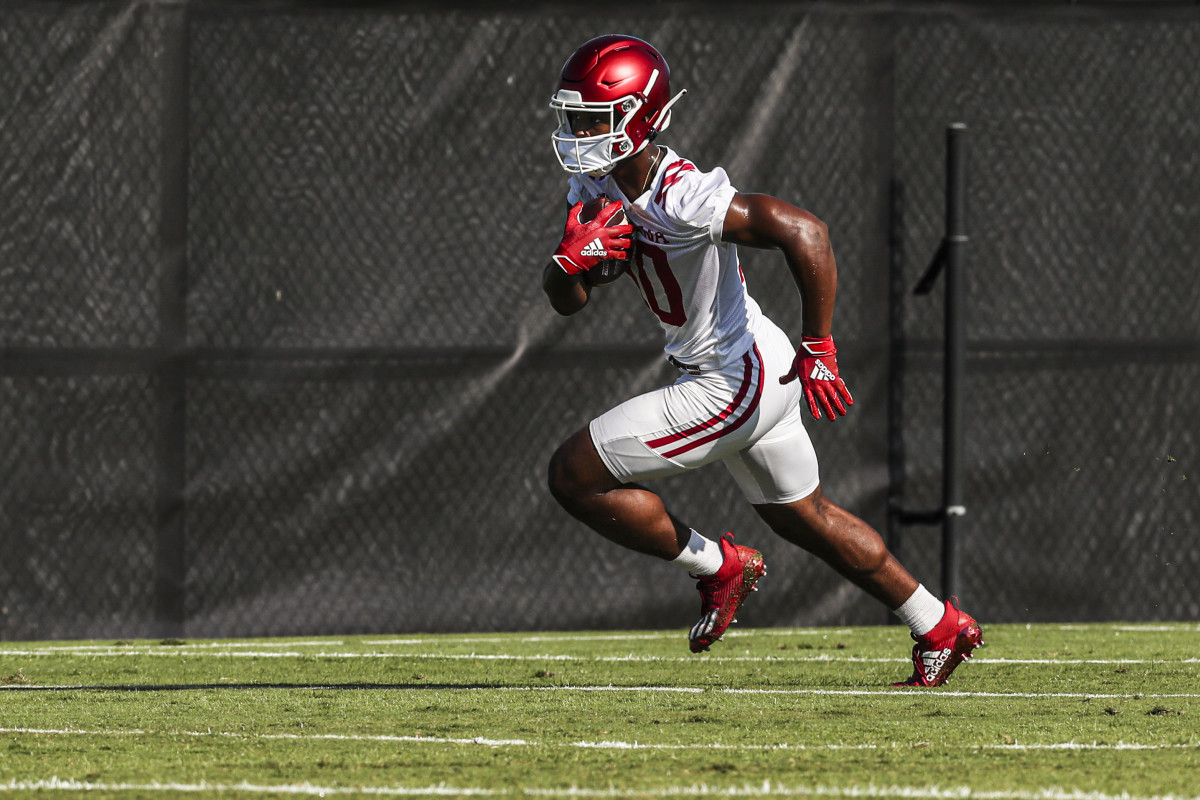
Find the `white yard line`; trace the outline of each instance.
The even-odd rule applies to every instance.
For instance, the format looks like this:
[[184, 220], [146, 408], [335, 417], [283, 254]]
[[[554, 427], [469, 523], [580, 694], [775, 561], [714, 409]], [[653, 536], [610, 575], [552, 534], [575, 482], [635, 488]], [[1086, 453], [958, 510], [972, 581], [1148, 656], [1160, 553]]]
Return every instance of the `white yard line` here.
[[786, 796], [856, 798], [914, 798], [920, 800], [1200, 800], [1196, 795], [1116, 795], [1100, 792], [1050, 787], [1021, 791], [999, 791], [977, 790], [965, 785], [949, 786], [854, 785], [845, 787], [822, 785], [792, 786], [768, 780], [759, 785], [723, 786], [696, 784], [650, 789], [627, 787], [588, 788], [584, 787], [509, 790], [440, 785], [423, 787], [387, 786], [320, 786], [305, 782], [297, 784], [211, 783], [202, 781], [198, 783], [108, 783], [52, 778], [32, 781], [12, 780], [0, 783], [0, 791], [66, 791], [118, 793], [195, 793], [216, 794], [233, 792], [317, 796], [360, 794], [387, 796], [467, 796], [518, 795], [530, 797], [685, 797], [708, 796], [735, 797]]
[[[367, 645], [396, 645], [466, 643], [504, 643], [509, 641], [532, 642], [570, 642], [680, 639], [683, 634], [679, 632], [639, 634], [540, 634], [523, 636], [463, 637], [395, 638], [364, 640], [360, 643]], [[853, 632], [849, 629], [774, 629], [727, 631], [725, 638], [747, 638], [757, 636], [815, 636], [846, 635]]]
[[1200, 625], [1194, 624], [1182, 624], [1178, 625], [1162, 624], [1124, 624], [1112, 625], [1110, 629], [1121, 632], [1147, 632], [1151, 633], [1158, 632], [1185, 631], [1200, 631]]
[[[564, 685], [532, 686], [453, 686], [434, 684], [427, 686], [403, 686], [404, 691], [501, 692], [613, 692], [701, 694], [709, 692], [736, 694], [892, 697], [914, 695], [931, 699], [954, 698], [1091, 699], [1175, 699], [1200, 698], [1200, 693], [1139, 693], [1007, 692], [963, 691], [897, 688], [832, 690], [828, 689], [803, 689], [721, 688], [659, 686], [586, 686]], [[64, 685], [42, 685], [30, 684], [0, 684], [0, 691], [73, 691], [122, 689], [118, 686], [76, 684]], [[248, 683], [219, 688], [286, 690], [342, 690], [347, 687], [338, 684], [302, 683], [281, 685]], [[138, 685], [140, 691], [155, 691], [160, 688], [153, 685]], [[380, 691], [389, 691], [389, 686], [363, 687]], [[173, 685], [161, 688], [178, 688]]]
[[524, 636], [519, 638], [509, 637], [447, 637], [425, 638], [397, 638], [364, 640], [361, 644], [377, 646], [398, 645], [461, 644], [466, 643], [471, 644], [484, 643], [503, 644], [513, 641], [525, 643], [534, 642], [554, 642], [648, 640], [658, 640], [675, 638], [681, 634], [664, 634], [655, 634], [541, 635]]
[[319, 740], [370, 741], [383, 742], [475, 745], [492, 747], [511, 746], [538, 746], [538, 743], [519, 739], [489, 739], [485, 737], [461, 738], [391, 735], [341, 734], [257, 734], [223, 731], [154, 731], [139, 729], [113, 730], [16, 728], [0, 728], [0, 733], [9, 734], [94, 736], [101, 737], [111, 736], [117, 737], [153, 736], [214, 737], [253, 740], [281, 740], [296, 741]]
[[292, 784], [214, 783], [205, 782], [189, 783], [154, 782], [146, 783], [106, 783], [52, 778], [33, 781], [12, 780], [6, 783], [0, 782], [0, 791], [67, 791], [115, 793], [127, 792], [142, 794], [151, 792], [216, 794], [233, 792], [298, 795], [323, 797], [333, 795], [432, 796], [481, 796], [507, 794], [505, 790], [451, 786], [409, 787], [394, 786], [326, 787], [308, 783]]
[[[536, 642], [643, 641], [676, 639], [683, 635], [677, 632], [656, 633], [532, 634], [528, 635], [506, 634], [459, 636], [405, 636], [362, 640], [348, 643], [375, 646], [406, 645], [438, 645], [472, 643], [502, 644], [513, 641], [525, 643]], [[128, 650], [145, 651], [148, 647], [168, 652], [186, 650], [251, 648], [328, 647], [348, 645], [344, 640], [322, 639], [273, 642], [250, 641], [246, 642], [195, 642], [183, 641], [179, 644], [165, 644], [134, 640], [119, 644], [40, 645], [36, 647], [10, 651], [0, 644], [0, 655], [22, 655], [55, 652], [72, 652], [109, 654]], [[1109, 624], [1067, 624], [1048, 626], [1061, 631], [1109, 630], [1119, 633], [1200, 632], [1200, 623], [1151, 623], [1141, 624], [1113, 623]], [[812, 628], [786, 629], [745, 629], [726, 632], [725, 639], [801, 636], [845, 636], [856, 632], [852, 628]]]
[[[180, 737], [214, 737], [250, 740], [389, 742], [409, 744], [451, 744], [492, 747], [551, 747], [606, 750], [681, 750], [799, 751], [879, 750], [906, 749], [913, 744], [901, 742], [879, 744], [820, 744], [814, 745], [787, 743], [743, 744], [703, 743], [677, 744], [613, 741], [577, 741], [566, 743], [545, 743], [521, 739], [492, 739], [485, 737], [454, 738], [429, 736], [380, 734], [324, 734], [312, 733], [266, 734], [208, 730], [190, 731], [156, 731], [140, 729], [64, 729], [5, 727], [0, 729], [0, 734], [59, 736], [118, 737], [155, 736]], [[1153, 750], [1200, 750], [1200, 742], [1161, 744], [1145, 744], [1121, 741], [1115, 743], [1073, 742], [1052, 743], [962, 744], [959, 749], [975, 750], [984, 749], [1025, 751], [1044, 750], [1146, 751]]]
[[842, 787], [821, 785], [793, 786], [768, 781], [758, 786], [724, 787], [701, 785], [669, 787], [661, 789], [635, 790], [618, 788], [598, 789], [577, 788], [540, 790], [529, 788], [523, 790], [526, 795], [540, 797], [626, 797], [630, 796], [669, 797], [711, 796], [732, 797], [785, 796], [867, 798], [916, 798], [920, 800], [1200, 800], [1200, 797], [1189, 795], [1134, 795], [1123, 793], [1118, 795], [1050, 787], [1027, 791], [996, 791], [978, 790], [963, 785], [946, 787], [930, 786], [867, 785]]
[[[659, 633], [631, 633], [533, 634], [527, 635], [513, 634], [481, 635], [460, 637], [450, 636], [404, 636], [363, 640], [364, 645], [399, 645], [465, 643], [503, 643], [509, 641], [532, 642], [616, 641], [631, 640], [666, 640], [679, 638], [682, 634], [678, 632], [663, 632]], [[1133, 624], [1115, 624], [1065, 625], [1046, 626], [1063, 631], [1110, 630], [1120, 632], [1200, 632], [1200, 624], [1193, 623]], [[765, 637], [811, 636], [844, 636], [853, 634], [856, 630], [849, 628], [773, 628], [765, 629], [743, 628], [725, 633], [725, 639]]]
[[1191, 743], [1161, 744], [1144, 744], [1125, 742], [1103, 743], [1094, 742], [1090, 743], [1076, 742], [1033, 744], [1022, 744], [1018, 743], [1004, 744], [977, 745], [982, 749], [1025, 751], [1052, 750], [1067, 750], [1130, 751], [1187, 749], [1195, 749], [1200, 750], [1200, 741]]
[[[714, 655], [664, 656], [630, 654], [609, 656], [582, 656], [566, 654], [454, 653], [419, 652], [368, 652], [322, 651], [316, 652], [219, 650], [220, 644], [196, 645], [207, 649], [181, 652], [177, 646], [134, 647], [101, 649], [68, 648], [0, 649], [0, 656], [85, 655], [91, 657], [166, 657], [185, 655], [189, 657], [256, 658], [268, 659], [301, 658], [462, 660], [529, 661], [562, 661], [600, 663], [644, 662], [683, 663], [713, 662], [722, 663], [909, 663], [911, 659], [902, 657], [871, 657], [825, 654], [816, 655], [718, 656]], [[1200, 658], [1195, 657], [1176, 659], [1128, 659], [1013, 658], [977, 656], [970, 663], [974, 665], [1200, 665]], [[223, 645], [228, 648], [251, 645]], [[330, 643], [311, 642], [313, 646]]]
[[[702, 694], [710, 690], [700, 687], [643, 686], [583, 686], [561, 685], [535, 686], [479, 686], [475, 685], [451, 686], [434, 684], [430, 686], [404, 686], [405, 691], [443, 691], [534, 692], [555, 691], [596, 692], [633, 692]], [[0, 684], [0, 691], [46, 691], [123, 690], [128, 687], [120, 685], [87, 685], [81, 684], [59, 685], [30, 684]], [[233, 684], [229, 686], [196, 686], [195, 689], [234, 688], [241, 690], [256, 688], [278, 690], [345, 690], [345, 685], [318, 683], [277, 684], [268, 683]], [[178, 689], [176, 685], [159, 686], [151, 685], [135, 685], [138, 691], [154, 691], [162, 689]], [[363, 688], [383, 691], [389, 690], [385, 684], [377, 687], [367, 686]], [[358, 689], [358, 684], [353, 684], [354, 688]], [[1154, 695], [1138, 695], [1148, 697]]]
[[[167, 644], [159, 642], [131, 641], [125, 644], [65, 645], [51, 645], [41, 646], [26, 652], [39, 653], [81, 653], [90, 654], [95, 651], [118, 652], [125, 650], [144, 651], [149, 648], [157, 648], [169, 650], [181, 650], [254, 647], [271, 648], [317, 646], [328, 647], [346, 645], [343, 640], [327, 640], [271, 642], [254, 641], [250, 642], [232, 642], [222, 641], [191, 643]], [[22, 651], [9, 651], [0, 646], [0, 656], [11, 652], [21, 655]]]
[[1035, 693], [968, 691], [956, 691], [941, 689], [900, 689], [825, 690], [821, 689], [747, 689], [725, 688], [713, 690], [730, 694], [781, 694], [831, 696], [885, 696], [914, 695], [932, 699], [943, 698], [977, 698], [981, 697], [1041, 699], [1045, 698], [1074, 699], [1151, 699], [1174, 698], [1200, 698], [1200, 693], [1074, 693], [1052, 692]]

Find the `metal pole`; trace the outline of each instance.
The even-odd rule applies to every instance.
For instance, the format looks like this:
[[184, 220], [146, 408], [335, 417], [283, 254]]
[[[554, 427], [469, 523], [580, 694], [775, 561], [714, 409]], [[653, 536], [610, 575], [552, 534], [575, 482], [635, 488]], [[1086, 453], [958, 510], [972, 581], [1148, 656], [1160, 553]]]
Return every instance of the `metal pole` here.
[[967, 241], [965, 221], [965, 124], [955, 122], [947, 130], [945, 247], [944, 392], [943, 486], [942, 591], [946, 598], [959, 592], [958, 523], [966, 512], [962, 488], [962, 466], [964, 450], [964, 419], [962, 393], [964, 382], [966, 337], [965, 300], [965, 281], [962, 272], [964, 247]]
[[890, 183], [889, 268], [889, 321], [888, 430], [888, 451], [889, 483], [886, 542], [891, 553], [899, 559], [901, 555], [901, 500], [903, 496], [905, 480], [905, 457], [902, 409], [905, 370], [904, 301], [905, 289], [903, 271], [904, 262], [903, 247], [903, 184], [896, 178]]
[[156, 371], [160, 473], [157, 491], [157, 531], [155, 561], [155, 636], [176, 637], [183, 636], [185, 567], [184, 519], [186, 422], [186, 330], [185, 323], [187, 207], [188, 11], [186, 3], [157, 5], [153, 10], [161, 16], [165, 31], [164, 46], [161, 56], [163, 104], [161, 147], [162, 195], [159, 235], [160, 261], [158, 363]]

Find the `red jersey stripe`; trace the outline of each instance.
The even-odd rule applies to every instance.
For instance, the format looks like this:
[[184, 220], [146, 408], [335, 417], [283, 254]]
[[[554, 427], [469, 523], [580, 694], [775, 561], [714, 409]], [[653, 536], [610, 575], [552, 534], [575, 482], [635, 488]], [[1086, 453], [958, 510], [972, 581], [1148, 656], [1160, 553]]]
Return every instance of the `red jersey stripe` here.
[[[708, 432], [700, 438], [689, 441], [660, 455], [668, 458], [684, 453], [722, 437], [740, 428], [756, 411], [762, 395], [762, 379], [761, 356], [756, 345], [752, 349], [753, 357], [749, 351], [743, 356], [744, 368], [743, 380], [730, 404], [709, 419], [684, 430], [647, 442], [648, 448], [657, 449]], [[723, 427], [713, 430], [717, 426], [727, 422], [738, 410], [752, 392], [749, 401], [737, 417]], [[757, 365], [759, 375], [758, 380], [754, 380], [754, 372]]]
[[668, 189], [681, 179], [683, 173], [696, 170], [695, 165], [683, 159], [679, 159], [663, 169], [663, 177], [659, 188], [654, 197], [654, 202], [665, 209], [665, 197]]
[[681, 440], [702, 432], [726, 420], [740, 405], [749, 391], [753, 366], [749, 352], [743, 355], [744, 371], [742, 383], [730, 404], [708, 420], [665, 436], [646, 442], [647, 446], [653, 449]]

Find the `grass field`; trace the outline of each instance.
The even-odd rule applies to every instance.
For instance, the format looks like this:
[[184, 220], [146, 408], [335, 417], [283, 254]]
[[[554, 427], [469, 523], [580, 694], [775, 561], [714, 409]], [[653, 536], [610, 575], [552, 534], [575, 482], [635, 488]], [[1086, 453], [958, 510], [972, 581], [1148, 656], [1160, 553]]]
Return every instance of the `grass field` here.
[[494, 795], [523, 797], [750, 796], [1067, 799], [1200, 797], [1200, 624], [984, 627], [987, 646], [942, 690], [900, 690], [886, 685], [909, 674], [907, 631], [897, 627], [837, 629], [740, 629], [700, 657], [687, 653], [686, 631], [523, 635], [426, 635], [254, 640], [0, 643], [0, 795], [162, 797], [192, 793], [246, 798], [265, 794]]

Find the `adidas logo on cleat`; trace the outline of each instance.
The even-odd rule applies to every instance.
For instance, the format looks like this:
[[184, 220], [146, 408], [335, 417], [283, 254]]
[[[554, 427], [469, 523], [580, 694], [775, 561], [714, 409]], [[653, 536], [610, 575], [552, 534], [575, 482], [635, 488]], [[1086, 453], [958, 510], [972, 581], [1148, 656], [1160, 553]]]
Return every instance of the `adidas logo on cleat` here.
[[942, 620], [934, 630], [922, 636], [912, 635], [916, 643], [912, 649], [913, 675], [906, 680], [891, 685], [897, 687], [935, 687], [945, 684], [958, 666], [972, 656], [972, 651], [983, 644], [982, 630], [974, 619], [959, 609], [957, 598], [953, 597], [944, 602], [946, 610]]
[[603, 246], [600, 240], [596, 239], [581, 250], [581, 255], [587, 257], [592, 257], [607, 258], [607, 251]]
[[922, 654], [922, 659], [925, 667], [926, 679], [932, 682], [940, 673], [952, 654], [952, 648], [945, 648], [939, 652], [927, 652]]

